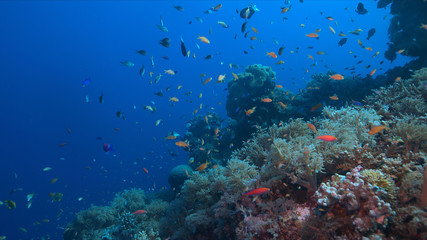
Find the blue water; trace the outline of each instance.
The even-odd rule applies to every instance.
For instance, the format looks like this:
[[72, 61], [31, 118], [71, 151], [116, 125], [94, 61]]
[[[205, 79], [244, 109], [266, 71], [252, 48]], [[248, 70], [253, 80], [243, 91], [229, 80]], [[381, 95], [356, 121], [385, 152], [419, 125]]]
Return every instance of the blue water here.
[[[167, 177], [171, 168], [187, 162], [187, 152], [163, 139], [172, 130], [184, 135], [186, 122], [193, 117], [193, 111], [203, 104], [199, 114], [215, 111], [225, 118], [226, 83], [215, 84], [218, 74], [227, 74], [227, 80], [232, 77], [231, 72], [243, 72], [244, 68], [229, 69], [230, 63], [242, 66], [258, 63], [272, 67], [277, 75], [277, 83], [294, 92], [304, 87], [312, 74], [333, 70], [345, 75], [351, 75], [350, 70], [343, 69], [363, 60], [356, 72], [364, 76], [377, 67], [377, 76], [394, 66], [402, 65], [410, 59], [400, 55], [392, 65], [382, 57], [388, 43], [387, 30], [391, 16], [388, 9], [376, 9], [375, 1], [363, 1], [370, 13], [358, 16], [354, 11], [359, 1], [306, 1], [302, 3], [293, 0], [291, 10], [285, 14], [280, 13], [283, 1], [253, 1], [260, 10], [248, 21], [249, 38], [244, 38], [240, 29], [243, 21], [235, 12], [249, 5], [244, 1], [223, 2], [223, 7], [209, 15], [202, 12], [222, 2], [213, 1], [90, 1], [0, 1], [0, 81], [1, 116], [0, 121], [0, 200], [14, 200], [18, 206], [12, 210], [0, 205], [1, 225], [0, 234], [12, 239], [39, 239], [48, 235], [59, 240], [66, 224], [74, 219], [76, 213], [93, 205], [107, 205], [116, 193], [131, 188], [141, 188], [147, 191], [157, 191], [168, 186]], [[180, 47], [181, 35], [191, 55], [196, 52], [196, 59], [182, 57]], [[285, 46], [284, 54], [275, 60], [264, 55], [272, 50], [277, 53], [279, 46]], [[65, 194], [60, 202], [53, 202], [48, 193], [59, 192]], [[347, 34], [348, 42], [342, 47], [338, 46], [340, 30]], [[157, 41], [166, 37], [172, 39], [170, 48], [162, 47]], [[104, 142], [114, 145], [114, 152], [106, 155], [102, 147]], [[161, 15], [169, 32], [161, 32], [157, 27]], [[320, 27], [320, 40], [305, 37]], [[26, 194], [35, 193], [31, 208], [27, 208]], [[158, 84], [148, 85], [149, 79], [154, 79], [160, 73], [164, 75]], [[143, 105], [157, 106], [157, 112], [153, 114], [143, 109]], [[366, 40], [368, 30], [375, 27], [377, 31], [370, 41]], [[358, 38], [374, 51], [363, 50], [357, 43]], [[122, 66], [119, 61], [131, 61], [136, 64], [133, 68]], [[197, 39], [198, 35], [207, 37], [210, 41], [209, 46]], [[147, 68], [142, 79], [137, 73], [142, 64]], [[359, 37], [349, 33], [359, 28], [364, 30]], [[168, 69], [179, 71], [174, 77], [163, 72]], [[214, 80], [204, 86], [200, 83], [211, 75]], [[116, 111], [123, 111], [126, 120], [116, 118]], [[231, 27], [226, 29], [218, 25], [216, 21], [224, 21]], [[184, 12], [177, 11], [172, 5], [183, 5]], [[141, 49], [148, 51], [147, 57], [136, 54]], [[178, 97], [180, 102], [172, 104], [168, 97]], [[85, 88], [80, 85], [88, 77], [91, 81]], [[166, 96], [158, 97], [153, 94], [162, 90]], [[150, 56], [154, 57], [155, 67], [150, 66]], [[178, 153], [176, 157], [169, 155], [168, 149]], [[97, 99], [104, 94], [104, 103], [100, 104]], [[156, 127], [155, 122], [161, 118], [164, 122]], [[275, 65], [278, 60], [286, 61], [284, 65]], [[329, 25], [337, 31], [335, 35], [328, 29]], [[60, 178], [55, 184], [48, 183], [54, 178]], [[209, 54], [214, 56], [209, 60], [202, 59]], [[255, 34], [249, 27], [255, 27], [259, 32]], [[326, 16], [333, 16], [333, 21], [325, 20]], [[316, 51], [325, 51], [325, 55], [317, 55]], [[381, 52], [376, 58], [372, 57], [377, 50]], [[198, 22], [195, 17], [202, 17], [203, 23]], [[59, 147], [61, 142], [67, 142], [67, 146]], [[256, 36], [258, 40], [250, 40], [249, 36]], [[46, 167], [52, 167], [51, 171], [42, 171]], [[148, 170], [148, 175], [142, 171], [143, 166]], [[369, 64], [373, 65], [368, 70], [363, 67]], [[160, 56], [167, 56], [170, 60], [164, 60]], [[192, 96], [184, 95], [191, 90]], [[18, 190], [10, 195], [12, 188]], [[178, 84], [184, 86], [177, 91]], [[170, 85], [172, 90], [164, 92]], [[152, 78], [147, 75], [154, 71]], [[278, 47], [273, 40], [278, 39]], [[316, 67], [310, 67], [316, 61]]]

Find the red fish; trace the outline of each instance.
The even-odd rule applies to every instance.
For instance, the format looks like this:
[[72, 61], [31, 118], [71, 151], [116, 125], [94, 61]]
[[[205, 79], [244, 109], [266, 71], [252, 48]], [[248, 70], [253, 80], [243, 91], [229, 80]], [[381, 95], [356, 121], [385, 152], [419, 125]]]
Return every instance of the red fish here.
[[145, 210], [138, 210], [132, 213], [134, 215], [140, 215], [145, 214], [148, 212]]
[[259, 195], [269, 192], [270, 190], [271, 189], [267, 188], [261, 187], [263, 188], [258, 188], [253, 190], [246, 193], [245, 194], [249, 196], [254, 195]]
[[329, 135], [321, 135], [323, 136], [318, 136], [317, 138], [324, 141], [329, 142], [336, 141], [337, 139], [336, 137]]

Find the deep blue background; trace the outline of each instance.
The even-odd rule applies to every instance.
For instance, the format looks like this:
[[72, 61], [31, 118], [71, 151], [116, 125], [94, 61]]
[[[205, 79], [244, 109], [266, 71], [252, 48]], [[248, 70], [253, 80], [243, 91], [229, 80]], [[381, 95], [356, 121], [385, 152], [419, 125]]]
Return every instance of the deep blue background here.
[[[214, 84], [219, 74], [227, 73], [227, 80], [244, 69], [228, 69], [229, 64], [247, 65], [258, 63], [272, 67], [277, 75], [277, 83], [295, 92], [304, 87], [313, 73], [324, 73], [329, 69], [344, 74], [350, 74], [344, 67], [350, 67], [360, 60], [365, 60], [356, 70], [363, 75], [378, 67], [386, 48], [388, 23], [391, 18], [388, 10], [375, 9], [376, 1], [363, 1], [370, 13], [358, 16], [354, 11], [359, 1], [306, 1], [302, 4], [293, 0], [291, 10], [284, 14], [280, 13], [284, 1], [253, 1], [261, 11], [256, 13], [248, 23], [249, 37], [244, 38], [240, 30], [243, 20], [234, 12], [248, 6], [247, 1], [227, 1], [219, 11], [208, 15], [202, 12], [222, 2], [211, 1], [184, 1], [180, 2], [158, 1], [0, 1], [0, 111], [0, 200], [11, 199], [18, 204], [14, 211], [0, 205], [1, 226], [0, 235], [6, 235], [10, 239], [50, 236], [58, 240], [66, 224], [74, 219], [74, 214], [92, 205], [107, 205], [118, 191], [135, 187], [150, 191], [168, 187], [167, 176], [171, 168], [188, 160], [186, 152], [163, 139], [172, 129], [184, 135], [186, 122], [193, 116], [192, 112], [203, 102], [203, 108], [198, 114], [205, 114], [213, 108], [225, 118], [226, 84]], [[266, 52], [277, 51], [279, 47], [272, 40], [276, 39], [286, 48], [283, 55], [276, 60], [265, 56]], [[189, 51], [196, 53], [197, 59], [182, 57], [180, 49], [181, 35]], [[377, 75], [394, 66], [403, 64], [407, 59], [401, 56], [392, 65], [386, 61]], [[47, 194], [60, 191], [65, 194], [61, 203], [54, 203]], [[101, 147], [104, 142], [114, 144], [115, 154], [106, 155]], [[148, 85], [150, 71], [154, 72], [152, 79], [160, 73], [164, 75], [158, 84]], [[161, 14], [169, 32], [165, 33], [156, 28]], [[347, 34], [348, 42], [342, 47], [338, 46], [340, 30]], [[304, 35], [312, 32], [321, 27], [320, 40], [308, 38]], [[212, 82], [202, 86], [200, 77], [202, 73], [214, 77]], [[165, 48], [157, 42], [164, 37], [171, 38], [171, 48]], [[26, 196], [30, 193], [36, 193], [31, 209], [26, 207]], [[173, 88], [163, 97], [157, 97], [153, 93], [169, 86]], [[143, 105], [153, 105], [153, 100], [158, 110], [154, 115], [143, 109]], [[128, 60], [136, 63], [134, 68], [122, 67], [119, 62]], [[367, 32], [374, 26], [377, 32], [370, 41], [366, 40]], [[212, 42], [208, 45], [197, 40], [197, 35], [206, 36]], [[142, 63], [147, 68], [143, 79], [137, 74]], [[359, 37], [347, 33], [358, 28], [364, 29]], [[115, 113], [121, 109], [127, 120], [117, 119]], [[224, 21], [231, 26], [227, 30], [218, 25], [216, 21]], [[374, 51], [363, 49], [357, 44], [357, 38]], [[178, 70], [175, 76], [163, 74], [166, 69]], [[86, 87], [81, 87], [81, 82], [88, 77], [92, 80]], [[167, 99], [174, 96], [181, 100], [173, 105]], [[141, 49], [148, 51], [147, 57], [134, 52]], [[50, 219], [49, 223], [33, 226], [42, 219]], [[180, 5], [185, 8], [184, 12], [177, 11], [172, 5]], [[104, 94], [105, 104], [98, 103], [100, 93]], [[168, 153], [169, 148], [179, 156], [173, 159]], [[150, 56], [154, 56], [155, 68], [150, 67]], [[258, 35], [250, 31], [251, 25], [259, 30]], [[164, 124], [154, 127], [157, 119], [162, 119]], [[57, 177], [59, 182], [50, 185], [49, 180]], [[54, 168], [46, 173], [41, 170], [48, 166]], [[209, 54], [214, 56], [210, 61], [202, 58]], [[336, 30], [335, 36], [328, 28], [329, 24]], [[12, 194], [8, 193], [15, 188], [24, 188]], [[382, 52], [375, 59], [371, 56], [377, 51]], [[325, 51], [325, 55], [317, 56], [316, 51]], [[277, 60], [284, 60], [286, 64], [276, 65]], [[257, 36], [258, 40], [250, 41], [249, 36]], [[142, 170], [142, 166], [150, 170], [147, 175]], [[68, 142], [67, 146], [59, 147], [60, 142]], [[202, 17], [203, 23], [198, 22], [194, 17]], [[334, 21], [325, 20], [326, 16], [332, 16]], [[363, 67], [369, 64], [373, 65], [369, 70]], [[184, 94], [189, 91], [194, 93], [189, 97]], [[68, 134], [65, 128], [70, 128], [73, 134]], [[301, 48], [298, 53], [292, 53], [297, 47]], [[164, 60], [160, 56], [168, 56], [170, 60]], [[20, 227], [27, 229], [27, 233], [20, 231]], [[318, 63], [316, 67], [309, 67], [314, 62]], [[91, 101], [85, 103], [86, 94]], [[197, 50], [195, 43], [202, 48]], [[184, 85], [178, 90], [177, 85]], [[204, 93], [200, 100], [199, 93]], [[314, 60], [308, 58], [310, 53]]]

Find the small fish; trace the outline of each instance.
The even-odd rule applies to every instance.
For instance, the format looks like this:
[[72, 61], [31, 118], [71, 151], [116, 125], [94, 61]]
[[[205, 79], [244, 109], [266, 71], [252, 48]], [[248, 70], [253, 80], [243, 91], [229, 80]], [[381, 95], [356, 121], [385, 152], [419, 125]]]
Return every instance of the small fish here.
[[44, 172], [52, 170], [52, 167], [47, 167], [43, 168], [43, 171], [46, 171]]
[[375, 73], [377, 69], [375, 69], [370, 72], [370, 76], [373, 76]]
[[328, 97], [332, 100], [338, 100], [339, 98], [335, 95]]
[[212, 77], [209, 77], [209, 78], [204, 81], [203, 80], [203, 85], [207, 84], [208, 83], [212, 80]]
[[148, 53], [144, 50], [136, 50], [136, 54], [137, 53], [141, 55], [146, 56], [147, 54]]
[[276, 65], [280, 65], [285, 63], [284, 62], [283, 60], [278, 60], [280, 61], [276, 62]]
[[329, 142], [336, 141], [337, 139], [336, 137], [329, 135], [320, 135], [322, 136], [318, 136], [317, 138], [324, 141]]
[[317, 133], [317, 129], [316, 128], [312, 123], [308, 123], [307, 126], [316, 133]]
[[287, 108], [287, 104], [282, 103], [284, 102], [279, 101], [278, 103], [280, 106], [282, 110], [286, 108]]
[[143, 171], [148, 174], [148, 170], [144, 167], [143, 166]]
[[352, 99], [352, 104], [356, 106], [363, 106], [363, 104], [357, 101], [353, 100]]
[[14, 201], [10, 200], [5, 200], [4, 204], [6, 204], [4, 205], [10, 209], [15, 209], [16, 207], [16, 203]]
[[210, 55], [208, 55], [205, 57], [203, 58], [207, 60], [212, 59], [212, 55], [208, 54]]
[[186, 57], [187, 50], [186, 49], [182, 36], [181, 37], [181, 52], [184, 57]]
[[380, 125], [381, 126], [373, 126], [369, 132], [368, 133], [368, 134], [373, 135], [377, 134], [378, 133], [387, 128], [388, 127], [384, 126]]
[[85, 78], [81, 85], [83, 87], [87, 86], [91, 81], [91, 79], [90, 78], [86, 78], [86, 80]]
[[245, 193], [245, 195], [250, 196], [255, 196], [264, 194], [270, 192], [270, 189], [269, 188], [261, 187], [263, 188], [258, 188]]
[[355, 11], [360, 15], [363, 15], [367, 13], [368, 12], [366, 8], [365, 10], [363, 3], [359, 2]]
[[255, 111], [256, 107], [252, 107], [254, 108], [245, 111], [246, 115], [247, 116], [248, 116], [252, 115]]
[[334, 34], [336, 33], [334, 29], [330, 26], [329, 27], [330, 31]]
[[[154, 63], [153, 56], [151, 56], [151, 65], [153, 68], [155, 64]], [[152, 75], [151, 73], [150, 77]]]
[[185, 9], [181, 6], [173, 6], [175, 9], [181, 12], [185, 11], [183, 10]]
[[166, 140], [173, 140], [177, 138], [177, 137], [173, 135], [170, 135], [164, 138]]
[[169, 97], [169, 101], [174, 102], [179, 102], [179, 99], [176, 97]]
[[104, 103], [104, 96], [102, 93], [99, 98], [99, 103], [102, 104]]
[[174, 75], [178, 72], [171, 69], [167, 69], [169, 70], [164, 70], [165, 73], [170, 75]]
[[67, 127], [66, 129], [69, 134], [73, 134], [72, 133], [71, 129]]
[[310, 111], [313, 112], [322, 107], [323, 105], [324, 104], [320, 103], [316, 105], [311, 108]]
[[163, 20], [161, 15], [160, 18], [160, 25], [156, 25], [158, 29], [164, 32], [168, 32], [168, 30], [166, 26], [164, 25]]
[[371, 28], [368, 32], [367, 40], [371, 40], [369, 39], [375, 34], [376, 30], [375, 28]]
[[50, 184], [52, 184], [56, 183], [59, 179], [60, 178], [52, 178], [54, 179], [50, 180]]
[[238, 75], [232, 72], [232, 74], [235, 80], [236, 78], [236, 80], [239, 79]]
[[206, 169], [206, 168], [209, 163], [208, 163], [206, 159], [206, 162], [200, 165], [197, 169], [200, 173], [201, 172]]
[[328, 79], [339, 80], [343, 80], [344, 78], [344, 76], [340, 74], [335, 74], [333, 75], [329, 75], [330, 78]]
[[317, 33], [309, 33], [311, 34], [306, 34], [307, 37], [313, 38], [317, 38], [318, 40], [319, 36]]
[[241, 27], [241, 31], [243, 34], [246, 30], [247, 24], [246, 20], [242, 25]]
[[219, 82], [223, 82], [226, 76], [226, 74], [220, 75], [222, 74], [219, 75], [217, 81], [218, 79], [217, 84]]
[[133, 62], [129, 61], [120, 61], [120, 62], [123, 66], [130, 67], [134, 67], [135, 64]]
[[159, 126], [162, 122], [163, 120], [162, 119], [159, 119], [155, 122], [155, 126]]
[[278, 55], [281, 56], [283, 53], [285, 47], [281, 46], [283, 47], [280, 47], [278, 51]]
[[200, 39], [203, 43], [210, 44], [210, 42], [206, 37], [202, 36], [198, 36], [197, 40], [198, 39]]
[[145, 210], [138, 210], [132, 213], [134, 215], [142, 215], [147, 213], [147, 211]]
[[61, 147], [68, 145], [68, 143], [67, 142], [63, 142], [58, 145]]
[[160, 44], [165, 47], [170, 47], [170, 39], [168, 38], [164, 38], [160, 40], [159, 39], [159, 44]]
[[112, 145], [107, 143], [103, 143], [103, 148], [104, 152], [108, 154], [108, 153], [113, 151], [113, 147]]
[[180, 146], [178, 147], [189, 148], [189, 146], [186, 142], [182, 141], [177, 141], [179, 142], [175, 142], [175, 145]]
[[260, 100], [262, 101], [260, 102], [268, 103], [272, 102], [272, 99], [268, 98], [264, 98]]
[[277, 58], [277, 55], [273, 52], [266, 52], [266, 56], [267, 55], [273, 58]]
[[217, 23], [224, 28], [229, 28], [229, 25], [222, 21], [218, 21]]

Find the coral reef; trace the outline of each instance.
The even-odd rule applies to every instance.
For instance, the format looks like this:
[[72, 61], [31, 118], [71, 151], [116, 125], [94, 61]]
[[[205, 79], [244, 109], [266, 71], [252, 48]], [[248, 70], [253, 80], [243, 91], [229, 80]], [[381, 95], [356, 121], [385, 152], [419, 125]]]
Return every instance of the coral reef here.
[[[274, 87], [274, 73], [268, 68], [253, 64], [230, 83], [231, 96], [242, 97], [243, 110], [235, 111], [232, 98], [227, 109], [233, 117], [225, 126], [221, 125], [224, 121], [213, 113], [193, 118], [183, 139], [190, 143], [189, 151], [192, 162], [191, 167], [200, 171], [190, 171], [188, 166], [179, 166], [171, 172], [171, 185], [181, 189], [173, 200], [149, 195], [140, 190], [131, 190], [118, 194], [109, 207], [93, 207], [78, 214], [76, 220], [68, 226], [63, 239], [155, 239], [159, 238], [182, 239], [402, 239], [425, 239], [427, 235], [427, 202], [426, 102], [426, 69], [416, 71], [411, 79], [397, 81], [392, 86], [381, 88], [365, 99], [365, 106], [325, 106], [309, 113], [300, 114], [303, 118], [290, 118], [289, 113], [301, 111], [297, 106], [303, 106], [306, 101], [318, 96], [307, 91], [291, 96], [280, 89]], [[330, 84], [324, 75], [317, 75], [310, 90]], [[278, 108], [278, 102], [285, 99], [289, 105], [287, 109]], [[255, 115], [247, 116], [244, 111], [256, 105]], [[136, 215], [131, 213], [142, 208], [148, 212], [143, 215]], [[230, 144], [244, 139], [243, 145], [230, 148]], [[244, 97], [242, 84], [249, 88], [248, 99]], [[272, 102], [262, 102], [260, 98], [270, 98]], [[330, 92], [322, 92], [323, 97], [327, 96]], [[267, 92], [260, 88], [269, 88]], [[244, 84], [240, 79], [246, 79]]]
[[[336, 174], [328, 181], [321, 184], [314, 196], [318, 202], [317, 210], [322, 212], [322, 217], [315, 216], [311, 216], [314, 220], [310, 219], [309, 222], [312, 221], [316, 228], [321, 229], [321, 231], [316, 233], [319, 236], [324, 236], [328, 238], [332, 237], [351, 238], [358, 236], [357, 238], [364, 236], [370, 238], [372, 233], [381, 228], [386, 226], [388, 217], [392, 214], [392, 210], [390, 204], [381, 199], [381, 195], [383, 194], [383, 190], [377, 188], [368, 182], [363, 180], [362, 168], [360, 165], [344, 176]], [[331, 226], [331, 220], [335, 223], [333, 228], [327, 228], [325, 225]], [[322, 220], [329, 223], [322, 225]]]
[[[64, 239], [127, 239], [131, 240], [142, 239], [159, 239], [159, 220], [168, 206], [167, 202], [157, 198], [152, 198], [139, 189], [127, 190], [120, 194], [117, 194], [110, 206], [100, 207], [94, 206], [77, 214], [76, 220], [69, 224], [65, 230], [63, 235]], [[146, 210], [146, 214], [141, 215], [133, 214], [136, 210]]]

